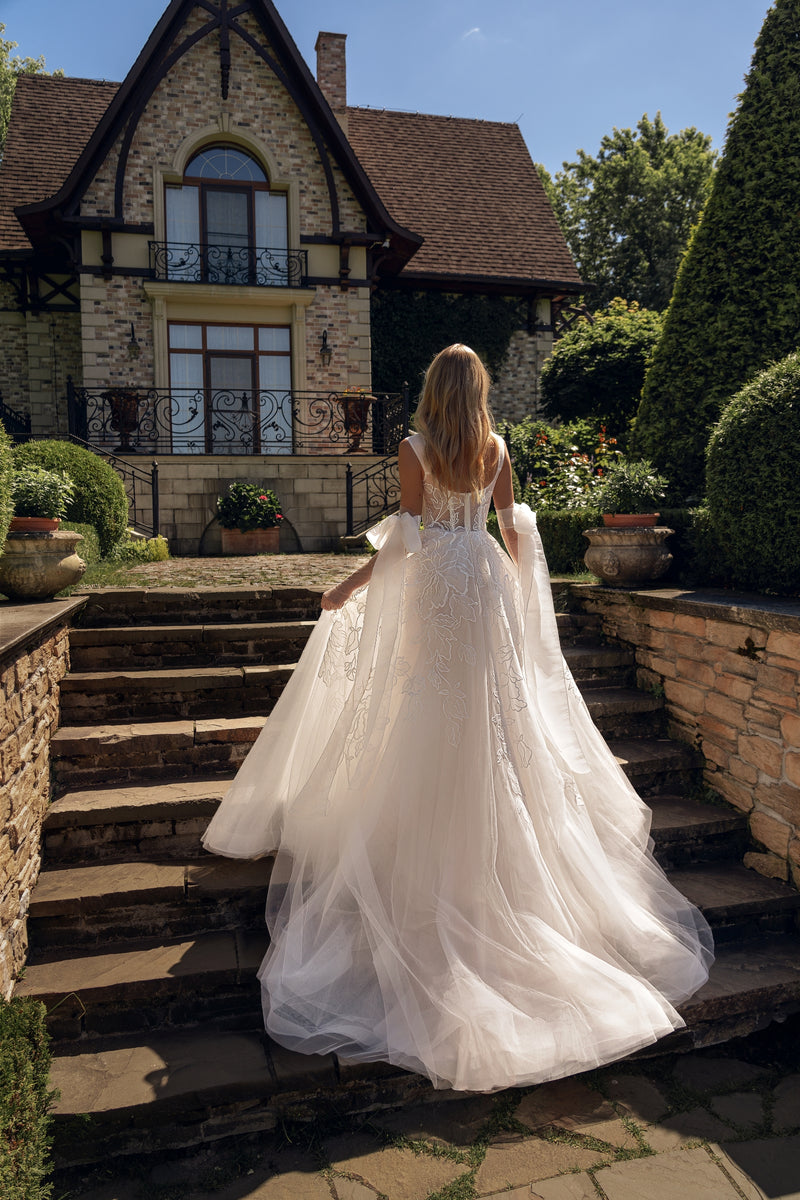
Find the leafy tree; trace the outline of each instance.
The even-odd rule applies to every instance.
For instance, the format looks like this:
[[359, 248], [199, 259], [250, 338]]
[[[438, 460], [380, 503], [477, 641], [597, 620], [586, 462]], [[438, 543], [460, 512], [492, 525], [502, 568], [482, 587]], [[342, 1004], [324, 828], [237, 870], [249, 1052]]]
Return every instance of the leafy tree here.
[[647, 364], [661, 335], [663, 324], [663, 315], [616, 298], [605, 309], [595, 313], [593, 322], [583, 318], [558, 341], [542, 370], [542, 394], [548, 416], [566, 421], [586, 417], [597, 418], [622, 437], [638, 405]]
[[797, 274], [797, 249], [799, 232], [800, 156], [796, 148], [800, 134], [800, 0], [777, 0], [767, 14], [757, 41], [745, 88], [729, 126], [726, 143], [709, 201], [682, 263], [660, 341], [647, 374], [634, 435], [636, 452], [650, 458], [671, 480], [678, 496], [702, 495], [704, 479], [704, 453], [710, 432], [726, 402], [763, 368], [797, 348], [800, 325], [800, 285]]
[[[50, 74], [46, 71], [44, 55], [37, 58], [13, 56], [11, 52], [18, 47], [18, 43], [4, 39], [5, 25], [0, 22], [0, 158], [4, 147], [8, 128], [14, 91], [18, 75], [24, 73], [39, 74]], [[63, 76], [64, 72], [60, 69], [51, 73], [56, 76]]]
[[693, 224], [698, 220], [708, 196], [716, 157], [711, 148], [711, 138], [692, 127], [670, 135], [659, 113], [652, 122], [645, 113], [635, 129], [615, 129], [603, 138], [596, 157], [578, 149], [576, 162], [565, 162], [553, 180], [541, 165], [538, 170], [573, 256], [585, 282], [593, 287], [592, 302], [602, 308], [618, 295], [650, 309], [663, 310], [669, 302], [678, 265]]

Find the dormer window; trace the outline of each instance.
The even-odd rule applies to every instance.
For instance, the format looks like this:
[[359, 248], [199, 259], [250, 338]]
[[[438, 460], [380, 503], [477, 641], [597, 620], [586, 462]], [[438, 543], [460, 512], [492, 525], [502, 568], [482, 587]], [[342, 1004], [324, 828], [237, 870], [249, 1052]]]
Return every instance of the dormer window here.
[[186, 168], [182, 186], [167, 185], [165, 197], [167, 243], [165, 248], [164, 275], [167, 279], [216, 284], [288, 286], [290, 271], [287, 226], [287, 198], [285, 193], [272, 191], [265, 171], [253, 157], [237, 147], [219, 145], [204, 148], [191, 159]]

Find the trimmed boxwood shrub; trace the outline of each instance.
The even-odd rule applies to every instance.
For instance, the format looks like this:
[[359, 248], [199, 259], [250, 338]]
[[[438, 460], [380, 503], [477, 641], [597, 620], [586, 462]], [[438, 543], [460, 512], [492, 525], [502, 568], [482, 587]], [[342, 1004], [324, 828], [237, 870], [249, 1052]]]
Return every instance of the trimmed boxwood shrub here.
[[730, 575], [725, 558], [713, 528], [709, 512], [705, 507], [673, 509], [661, 506], [658, 525], [667, 526], [674, 531], [665, 544], [674, 557], [666, 575], [660, 581], [661, 586], [676, 583], [682, 586], [701, 586], [705, 587], [728, 586]]
[[800, 47], [797, 0], [775, 0], [764, 20], [739, 105], [729, 125], [725, 148], [707, 205], [680, 268], [662, 336], [647, 374], [632, 443], [636, 454], [649, 458], [671, 481], [677, 502], [703, 493], [705, 448], [711, 431], [728, 401], [766, 366], [796, 349], [800, 324], [800, 289], [797, 285], [798, 199], [800, 192], [800, 155], [796, 152], [800, 126]]
[[707, 452], [707, 501], [714, 532], [724, 549], [734, 587], [792, 594], [800, 592], [800, 468], [800, 353], [794, 352], [762, 373], [732, 398], [712, 432]]
[[1, 422], [0, 425], [0, 548], [5, 541], [10, 521], [13, 514], [13, 502], [11, 488], [13, 469], [12, 446], [11, 440]]
[[76, 485], [76, 495], [67, 507], [66, 518], [69, 522], [91, 523], [96, 528], [103, 557], [107, 556], [124, 535], [128, 520], [128, 503], [123, 482], [111, 466], [97, 455], [81, 447], [65, 441], [32, 441], [13, 448], [15, 466], [33, 464], [52, 470], [64, 470]]
[[94, 526], [89, 524], [65, 520], [61, 522], [60, 529], [65, 531], [70, 530], [81, 534], [85, 540], [76, 547], [76, 553], [89, 565], [100, 561], [102, 557], [98, 535]]
[[16, 999], [9, 1002], [0, 1001], [0, 1195], [5, 1200], [47, 1200], [51, 1195], [51, 1185], [47, 1180], [50, 1153], [49, 1112], [54, 1096], [48, 1089], [50, 1054], [45, 1024], [45, 1006], [39, 1002], [27, 999]]

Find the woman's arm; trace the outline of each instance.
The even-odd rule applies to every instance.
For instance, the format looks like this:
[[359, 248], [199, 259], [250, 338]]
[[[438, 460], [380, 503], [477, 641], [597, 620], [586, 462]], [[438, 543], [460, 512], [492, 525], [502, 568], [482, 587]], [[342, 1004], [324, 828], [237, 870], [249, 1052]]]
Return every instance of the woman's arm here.
[[514, 503], [513, 486], [510, 457], [506, 448], [504, 452], [503, 461], [493, 494], [493, 500], [502, 537], [510, 556], [515, 563], [518, 561], [518, 535], [513, 526], [513, 507]]
[[[422, 467], [407, 438], [399, 445], [398, 462], [401, 494], [400, 503], [400, 510], [418, 516], [422, 512], [423, 478]], [[379, 552], [339, 584], [328, 590], [322, 596], [321, 605], [324, 610], [328, 611], [340, 608], [354, 592], [369, 583]]]

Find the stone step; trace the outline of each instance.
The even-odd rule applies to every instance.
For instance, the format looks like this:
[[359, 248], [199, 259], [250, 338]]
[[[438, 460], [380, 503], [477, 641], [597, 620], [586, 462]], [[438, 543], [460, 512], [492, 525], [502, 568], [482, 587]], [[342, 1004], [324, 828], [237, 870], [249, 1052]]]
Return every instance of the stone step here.
[[171, 667], [167, 669], [70, 672], [61, 682], [61, 712], [64, 723], [87, 724], [95, 720], [104, 722], [152, 720], [161, 717], [186, 718], [213, 717], [222, 712], [246, 716], [265, 715], [272, 709], [291, 675], [295, 664], [289, 662], [282, 665], [214, 666]]
[[567, 644], [562, 647], [565, 660], [575, 680], [583, 686], [599, 685], [603, 686], [633, 684], [635, 665], [635, 659], [632, 651], [617, 646], [609, 645], [591, 639], [574, 644]]
[[672, 868], [692, 863], [728, 859], [740, 861], [748, 845], [748, 824], [746, 815], [722, 803], [718, 805], [699, 802], [679, 795], [663, 793], [647, 796], [647, 803], [653, 814], [651, 831], [655, 844], [655, 855], [664, 869]]
[[188, 935], [224, 930], [251, 929], [263, 933], [266, 891], [271, 869], [271, 859], [238, 861], [210, 856], [188, 863], [139, 860], [43, 869], [32, 894], [28, 917], [29, 942], [34, 961], [55, 948], [98, 947], [139, 938]]
[[319, 615], [323, 587], [297, 588], [284, 587], [244, 588], [211, 588], [92, 589], [86, 593], [86, 603], [78, 620], [78, 626], [97, 628], [117, 626], [157, 625], [258, 622], [276, 620], [315, 620]]
[[[52, 803], [45, 818], [43, 833], [44, 862], [48, 868], [93, 862], [144, 859], [167, 861], [207, 860], [199, 841], [233, 777], [227, 776], [71, 791]], [[673, 794], [650, 795], [646, 801], [653, 811], [653, 832], [658, 860], [665, 866], [729, 857], [741, 858], [747, 843], [747, 817], [727, 807], [704, 804]]]
[[668, 872], [670, 880], [677, 889], [700, 908], [713, 928], [716, 944], [754, 939], [766, 933], [787, 933], [800, 932], [800, 892], [783, 882], [765, 877], [737, 863], [704, 863], [684, 866]]
[[55, 733], [51, 741], [51, 760], [53, 775], [57, 788], [103, 786], [112, 784], [142, 783], [152, 780], [200, 778], [216, 774], [228, 774], [240, 765], [267, 719], [261, 716], [240, 716], [233, 718], [221, 718], [63, 727]]
[[233, 777], [230, 773], [212, 777], [71, 791], [51, 803], [44, 821], [42, 846], [45, 865], [95, 862], [99, 860], [142, 857], [184, 861], [202, 855], [200, 839]]
[[[63, 949], [44, 949], [36, 954], [15, 994], [32, 996], [45, 1002], [51, 1034], [59, 1041], [146, 1028], [196, 1023], [233, 1014], [238, 1021], [252, 1009], [241, 996], [253, 996], [252, 976], [268, 941], [263, 918], [267, 861], [190, 867], [186, 875], [174, 864], [143, 864], [78, 868], [45, 878], [42, 898], [35, 897], [32, 913]], [[736, 864], [709, 863], [668, 872], [670, 880], [705, 913], [719, 946], [773, 934], [793, 934], [800, 911], [800, 893], [784, 884], [769, 880]], [[224, 927], [203, 931], [216, 902]], [[78, 940], [91, 937], [97, 923], [95, 946], [81, 949]], [[243, 924], [237, 920], [237, 898], [246, 901]], [[159, 925], [172, 935], [167, 941], [155, 933]], [[72, 951], [64, 952], [71, 931], [75, 935]], [[116, 911], [119, 919], [117, 933], [109, 935]], [[192, 936], [179, 937], [181, 923]], [[130, 883], [125, 882], [125, 870], [132, 872]], [[112, 889], [106, 897], [102, 892], [103, 884]]]
[[267, 945], [266, 928], [259, 930], [223, 930], [190, 937], [135, 939], [109, 949], [81, 952], [69, 956], [54, 950], [28, 964], [24, 977], [16, 986], [15, 995], [33, 997], [43, 1002], [48, 1010], [47, 1025], [57, 1044], [125, 1033], [183, 1027], [213, 1021], [217, 1027], [258, 1028], [260, 1023], [260, 991], [256, 974]]
[[[51, 741], [51, 762], [56, 785], [62, 789], [68, 786], [83, 788], [145, 783], [154, 779], [187, 779], [232, 772], [240, 765], [267, 719], [258, 715], [240, 717], [79, 726], [68, 726], [57, 731]], [[685, 744], [662, 738], [609, 738], [609, 744], [619, 763], [641, 794], [684, 787], [694, 782], [702, 764], [702, 756]]]
[[[218, 588], [102, 588], [73, 593], [78, 598], [85, 596], [86, 602], [77, 623], [82, 628], [101, 628], [120, 626], [258, 622], [278, 620], [316, 620], [320, 612], [320, 599], [325, 587], [275, 587], [258, 588], [240, 587]], [[562, 580], [552, 579], [551, 587], [556, 607], [572, 607], [570, 584]], [[582, 612], [577, 607], [571, 615], [580, 621]]]
[[[222, 1137], [274, 1130], [288, 1109], [301, 1121], [310, 1122], [332, 1111], [355, 1114], [396, 1107], [407, 1100], [419, 1103], [462, 1096], [457, 1092], [436, 1091], [423, 1078], [383, 1064], [355, 1064], [329, 1056], [305, 1056], [286, 1051], [256, 1032], [228, 1032], [205, 1028], [199, 1031], [154, 1031], [143, 1038], [131, 1035], [96, 1044], [82, 1053], [57, 1053], [53, 1061], [50, 1084], [61, 1092], [55, 1106], [55, 1153], [59, 1167], [95, 1162], [112, 1155], [129, 1155], [197, 1145]], [[793, 937], [769, 936], [752, 943], [721, 947], [708, 983], [680, 1009], [688, 1025], [648, 1050], [649, 1054], [713, 1045], [758, 1030], [770, 1021], [800, 1009], [800, 941]]]
[[664, 700], [650, 693], [632, 688], [620, 687], [589, 686], [581, 683], [585, 700], [593, 720], [605, 738], [653, 736], [663, 732], [664, 718]]
[[70, 634], [70, 659], [72, 672], [105, 670], [137, 670], [210, 665], [219, 667], [240, 665], [247, 666], [293, 662], [297, 660], [315, 624], [313, 620], [274, 620], [269, 622], [231, 622], [223, 624], [201, 624], [147, 625], [98, 628], [74, 628]]
[[644, 737], [640, 738], [607, 738], [608, 744], [618, 763], [639, 794], [647, 800], [650, 795], [667, 791], [682, 793], [689, 791], [699, 783], [703, 762], [701, 753], [684, 743], [665, 738]]

